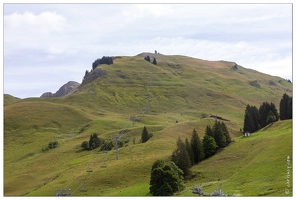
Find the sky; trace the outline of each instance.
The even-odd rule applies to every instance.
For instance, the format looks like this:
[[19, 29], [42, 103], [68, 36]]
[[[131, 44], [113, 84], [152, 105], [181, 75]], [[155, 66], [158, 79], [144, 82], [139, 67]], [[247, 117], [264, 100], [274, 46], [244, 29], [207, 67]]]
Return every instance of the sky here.
[[4, 3], [3, 11], [3, 92], [20, 98], [39, 97], [45, 92], [56, 92], [61, 86], [69, 81], [81, 82], [86, 70], [91, 70], [93, 61], [104, 56], [134, 56], [140, 53], [157, 51], [166, 55], [183, 55], [211, 61], [219, 60], [232, 61], [246, 68], [251, 68], [263, 73], [281, 77], [292, 81], [292, 4], [205, 4], [197, 3], [175, 4], [171, 3], [145, 4], [102, 4], [18, 4]]

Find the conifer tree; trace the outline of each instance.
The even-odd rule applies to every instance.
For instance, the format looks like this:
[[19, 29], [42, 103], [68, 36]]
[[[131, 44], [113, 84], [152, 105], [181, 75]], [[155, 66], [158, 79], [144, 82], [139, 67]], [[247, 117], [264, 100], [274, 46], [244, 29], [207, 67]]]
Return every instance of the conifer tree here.
[[259, 111], [256, 106], [250, 106], [249, 103], [246, 107], [245, 111], [244, 124], [244, 132], [251, 132], [251, 133], [256, 131], [261, 128], [261, 118], [259, 112]]
[[194, 157], [192, 149], [190, 144], [187, 138], [185, 140], [185, 145], [191, 162], [191, 165], [194, 165]]
[[292, 97], [290, 97], [285, 93], [282, 97], [281, 101], [280, 102], [280, 119], [283, 120], [288, 119], [292, 119]]
[[146, 126], [144, 126], [141, 138], [141, 142], [144, 143], [149, 140], [149, 134], [147, 130]]
[[231, 138], [229, 134], [228, 129], [225, 123], [223, 121], [221, 124], [221, 128], [224, 135], [225, 136], [227, 145], [230, 143], [231, 143]]
[[292, 111], [293, 113], [292, 104], [292, 97], [290, 97], [288, 104], [288, 112], [287, 110], [288, 114], [288, 119], [292, 119]]
[[212, 130], [210, 126], [208, 125], [206, 126], [205, 135], [209, 136], [214, 137], [213, 131]]
[[193, 129], [191, 140], [191, 146], [194, 157], [194, 163], [198, 163], [204, 159], [204, 154], [202, 144], [198, 135], [195, 129]]
[[157, 65], [157, 62], [155, 58], [153, 60], [153, 64], [156, 65]]
[[222, 130], [221, 123], [216, 120], [212, 130], [214, 133], [214, 138], [216, 143], [219, 148], [223, 148], [227, 146], [227, 143], [225, 135], [224, 135]]
[[183, 171], [185, 177], [186, 176], [190, 174], [190, 172], [191, 163], [189, 155], [184, 142], [182, 141], [180, 137], [179, 138], [177, 141], [177, 147], [173, 153], [172, 154], [172, 160], [176, 165], [177, 166]]
[[269, 114], [270, 110], [272, 113], [275, 117], [275, 121], [278, 121], [279, 117], [279, 115], [276, 108], [274, 103], [271, 102], [270, 104], [267, 102], [263, 102], [260, 107], [259, 110], [260, 117], [261, 127], [265, 127], [268, 123], [266, 123], [270, 120], [267, 120], [267, 118]]
[[148, 54], [144, 59], [149, 62], [150, 62], [150, 58]]

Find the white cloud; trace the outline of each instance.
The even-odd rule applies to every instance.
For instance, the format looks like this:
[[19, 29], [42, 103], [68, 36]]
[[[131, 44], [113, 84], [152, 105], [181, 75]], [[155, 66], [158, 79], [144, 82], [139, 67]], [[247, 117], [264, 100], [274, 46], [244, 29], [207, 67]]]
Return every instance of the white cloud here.
[[10, 15], [6, 15], [4, 16], [4, 20], [5, 30], [10, 29], [8, 28], [13, 28], [17, 30], [21, 30], [25, 31], [29, 29], [34, 29], [34, 31], [36, 31], [46, 33], [57, 32], [61, 31], [64, 27], [66, 23], [66, 19], [61, 15], [56, 13], [48, 12], [44, 12], [38, 15], [36, 15], [31, 12], [27, 11], [22, 14], [16, 12]]
[[[61, 15], [56, 13], [48, 12], [42, 12], [41, 14], [37, 15], [31, 12], [27, 11], [22, 14], [16, 12], [9, 15], [4, 15], [4, 43], [5, 49], [4, 53], [7, 54], [14, 53], [18, 49], [32, 49], [39, 50], [50, 53], [64, 53], [63, 49], [61, 46], [62, 42], [59, 37], [59, 36], [64, 30], [67, 26], [67, 22], [65, 18]], [[59, 51], [53, 51], [54, 48], [59, 49]]]
[[132, 21], [140, 19], [146, 18], [147, 21], [149, 21], [149, 18], [158, 18], [161, 16], [165, 15], [169, 15], [173, 13], [173, 11], [170, 7], [170, 5], [156, 4], [136, 4], [132, 5], [126, 9], [122, 10], [122, 14], [126, 19], [128, 21]]

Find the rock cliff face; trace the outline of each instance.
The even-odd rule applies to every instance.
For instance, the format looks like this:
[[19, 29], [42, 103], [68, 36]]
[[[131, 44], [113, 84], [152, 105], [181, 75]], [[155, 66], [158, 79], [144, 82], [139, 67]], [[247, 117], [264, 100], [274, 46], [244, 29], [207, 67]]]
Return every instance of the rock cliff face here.
[[90, 82], [95, 79], [103, 76], [106, 75], [105, 69], [104, 71], [103, 69], [96, 67], [98, 68], [96, 68], [90, 72], [86, 73], [84, 77], [83, 78], [82, 84], [83, 82], [83, 84], [86, 83]]
[[42, 98], [57, 97], [61, 97], [65, 96], [71, 92], [73, 90], [77, 88], [77, 87], [81, 84], [74, 81], [69, 81], [69, 82], [65, 84], [55, 93], [47, 92], [43, 93], [40, 97]]

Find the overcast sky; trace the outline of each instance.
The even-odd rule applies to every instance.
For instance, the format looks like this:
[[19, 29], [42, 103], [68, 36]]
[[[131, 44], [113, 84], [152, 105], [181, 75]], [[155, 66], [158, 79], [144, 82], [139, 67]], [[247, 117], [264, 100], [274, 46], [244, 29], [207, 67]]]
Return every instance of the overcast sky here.
[[4, 68], [4, 92], [20, 98], [33, 97], [38, 97], [45, 92], [55, 92], [64, 84], [69, 81], [81, 82], [86, 70], [90, 70], [93, 61], [104, 56], [134, 56], [143, 52], [152, 52], [156, 50], [163, 54], [170, 55], [183, 55], [212, 61], [219, 60], [233, 61], [246, 68], [251, 68], [264, 73], [292, 80], [292, 4], [3, 4]]

